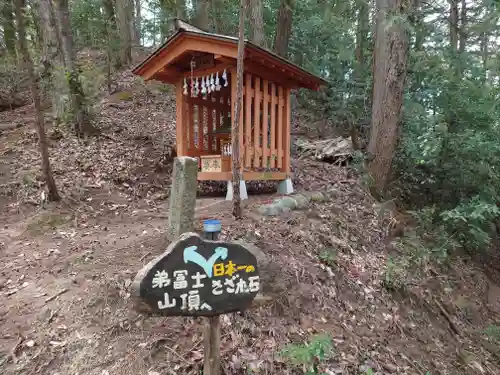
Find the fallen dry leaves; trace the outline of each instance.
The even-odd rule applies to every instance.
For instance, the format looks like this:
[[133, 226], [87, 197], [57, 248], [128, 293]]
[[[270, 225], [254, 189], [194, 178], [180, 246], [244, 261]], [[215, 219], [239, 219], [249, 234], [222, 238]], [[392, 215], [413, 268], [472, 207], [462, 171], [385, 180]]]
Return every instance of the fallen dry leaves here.
[[[0, 361], [4, 374], [84, 374], [88, 375], [169, 374], [198, 374], [203, 362], [202, 320], [185, 318], [147, 318], [131, 310], [129, 288], [136, 271], [152, 257], [165, 249], [166, 198], [170, 181], [171, 163], [168, 157], [174, 134], [174, 99], [163, 88], [143, 85], [128, 71], [118, 76], [117, 93], [103, 98], [96, 104], [94, 121], [101, 131], [100, 135], [81, 142], [62, 129], [50, 128], [51, 141], [50, 152], [56, 181], [66, 201], [58, 205], [40, 206], [41, 183], [35, 133], [30, 126], [34, 117], [28, 106], [0, 115], [0, 123], [15, 123], [0, 134], [0, 201], [6, 202], [5, 227], [0, 234], [4, 262], [1, 269], [0, 290], [5, 302], [0, 313], [3, 357]], [[223, 239], [243, 239], [259, 246], [277, 268], [274, 278], [284, 292], [266, 305], [242, 313], [223, 316], [221, 346], [223, 374], [295, 374], [300, 372], [278, 355], [285, 344], [307, 342], [313, 334], [326, 333], [332, 338], [335, 349], [321, 367], [326, 374], [364, 374], [370, 369], [379, 374], [412, 374], [498, 373], [500, 362], [490, 351], [476, 344], [485, 337], [476, 332], [493, 317], [482, 305], [480, 288], [486, 277], [469, 265], [455, 264], [446, 276], [440, 275], [410, 286], [406, 294], [393, 296], [383, 288], [383, 279], [389, 250], [385, 233], [391, 214], [378, 211], [352, 169], [303, 159], [292, 161], [295, 188], [300, 191], [325, 191], [329, 199], [311, 204], [308, 210], [291, 212], [280, 217], [262, 218], [255, 213], [255, 205], [274, 197], [264, 196], [254, 197], [245, 203], [245, 219], [235, 222], [226, 203], [203, 210], [203, 216], [220, 218], [223, 223]], [[447, 320], [434, 311], [431, 298], [442, 292], [441, 285], [453, 285], [442, 306], [462, 333], [462, 338], [454, 337]], [[223, 184], [201, 185], [208, 192], [224, 188]], [[251, 187], [257, 191], [273, 188], [272, 184], [255, 184]], [[455, 308], [458, 294], [462, 295], [461, 309]], [[459, 315], [468, 309], [473, 311], [470, 316]]]

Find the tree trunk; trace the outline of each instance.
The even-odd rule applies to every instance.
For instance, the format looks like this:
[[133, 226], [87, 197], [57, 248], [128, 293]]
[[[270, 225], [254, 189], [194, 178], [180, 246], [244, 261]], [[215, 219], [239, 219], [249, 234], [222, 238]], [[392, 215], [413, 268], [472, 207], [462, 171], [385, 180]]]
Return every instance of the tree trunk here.
[[356, 31], [356, 47], [355, 52], [356, 62], [354, 72], [355, 87], [354, 88], [355, 99], [354, 99], [356, 114], [356, 120], [350, 122], [350, 135], [354, 150], [360, 149], [361, 145], [359, 140], [358, 123], [364, 118], [365, 108], [366, 71], [366, 58], [365, 53], [369, 29], [369, 12], [368, 5], [364, 0], [356, 2], [358, 9]]
[[366, 44], [368, 37], [369, 23], [368, 4], [363, 0], [359, 2], [358, 9], [358, 13], [356, 29], [356, 49], [355, 53], [357, 65], [357, 69], [356, 76], [358, 79], [363, 76], [364, 69], [366, 64], [365, 57], [365, 52]]
[[240, 0], [239, 27], [238, 52], [237, 63], [237, 77], [231, 77], [231, 80], [236, 79], [236, 86], [237, 84], [232, 130], [231, 134], [232, 140], [232, 168], [233, 202], [233, 216], [236, 218], [241, 218], [242, 214], [241, 210], [240, 187], [241, 171], [240, 160], [239, 137], [239, 121], [242, 110], [243, 94], [243, 82], [244, 60], [244, 51], [245, 47], [244, 42], [245, 20], [245, 0]]
[[34, 40], [35, 48], [39, 51], [43, 49], [43, 35], [42, 28], [40, 20], [41, 20], [39, 6], [39, 2], [37, 1], [33, 1], [30, 5], [30, 11], [33, 24], [33, 26], [35, 34], [35, 42]]
[[482, 79], [484, 85], [486, 83], [488, 68], [488, 48], [489, 36], [487, 32], [483, 31], [480, 35], [480, 49], [482, 65], [483, 68]]
[[466, 32], [467, 24], [467, 13], [466, 2], [465, 0], [461, 0], [460, 28], [459, 43], [459, 56], [462, 57], [465, 51], [467, 35], [467, 30]]
[[41, 155], [43, 176], [48, 190], [48, 200], [53, 201], [61, 200], [60, 199], [51, 169], [46, 138], [43, 114], [41, 108], [38, 81], [34, 71], [34, 65], [29, 53], [26, 37], [24, 11], [25, 5], [24, 0], [15, 0], [15, 11], [19, 45], [19, 51], [29, 78], [31, 95], [33, 99], [36, 116], [36, 128], [39, 140], [39, 147]]
[[39, 0], [38, 5], [39, 13], [41, 21], [41, 31], [43, 39], [43, 46], [42, 51], [43, 59], [52, 63], [55, 61], [62, 64], [62, 55], [60, 54], [58, 37], [51, 0]]
[[225, 23], [223, 18], [224, 10], [224, 0], [212, 0], [212, 12], [213, 18], [212, 16], [212, 21], [214, 25], [215, 32], [221, 34], [225, 34], [226, 32], [224, 25]]
[[113, 4], [113, 0], [104, 0], [102, 1], [105, 16], [106, 32], [107, 33], [108, 53], [109, 54], [108, 59], [111, 63], [112, 60], [116, 69], [121, 68], [122, 64], [120, 57], [120, 50], [117, 42], [119, 38], [117, 21]]
[[132, 59], [132, 40], [131, 29], [130, 24], [133, 17], [133, 7], [132, 0], [116, 0], [116, 12], [118, 28], [120, 40], [120, 59], [123, 64], [127, 65], [131, 63]]
[[[373, 145], [373, 158], [369, 166], [370, 173], [374, 180], [374, 192], [379, 195], [383, 195], [390, 177], [394, 154], [397, 146], [402, 109], [405, 82], [407, 70], [408, 39], [404, 26], [399, 23], [393, 22], [391, 26], [387, 27], [385, 22], [388, 18], [384, 17], [376, 22], [382, 21], [382, 27], [377, 27], [376, 46], [382, 49], [376, 51], [377, 74], [381, 74], [376, 81], [374, 95], [382, 95], [378, 98], [374, 96], [372, 112], [372, 131], [371, 138], [376, 138], [376, 141], [369, 140]], [[408, 6], [405, 0], [388, 0], [386, 8], [381, 8], [385, 13], [397, 16], [404, 16]], [[385, 56], [385, 64], [381, 64], [379, 60], [381, 56]]]
[[387, 55], [387, 51], [385, 47], [385, 39], [387, 20], [388, 0], [376, 0], [375, 33], [373, 53], [373, 58], [372, 68], [373, 72], [372, 89], [372, 120], [369, 143], [367, 149], [368, 154], [374, 157], [378, 140], [378, 136], [380, 131], [378, 128], [379, 122], [373, 121], [373, 108], [381, 108], [382, 104], [381, 100], [383, 99], [385, 82]]
[[134, 24], [133, 32], [134, 30], [133, 39], [135, 45], [140, 46], [141, 44], [141, 24], [142, 20], [141, 13], [141, 4], [140, 0], [135, 0], [135, 10], [133, 26]]
[[57, 29], [62, 48], [67, 81], [70, 95], [70, 101], [74, 124], [74, 131], [77, 136], [91, 133], [91, 127], [89, 121], [89, 117], [85, 106], [83, 89], [80, 80], [79, 70], [76, 61], [76, 57], [73, 44], [73, 39], [68, 4], [68, 0], [55, 0], [57, 15]]
[[186, 7], [185, 0], [176, 0], [176, 14], [177, 18], [178, 18], [185, 21], [186, 19]]
[[294, 2], [296, 0], [281, 0], [280, 7], [278, 11], [277, 20], [277, 24], [274, 47], [274, 51], [279, 55], [283, 57], [287, 56], [289, 41], [291, 36], [293, 16]]
[[210, 9], [210, 0], [198, 0], [196, 3], [196, 9], [195, 26], [205, 31], [210, 31], [209, 13]]
[[[418, 54], [423, 51], [423, 46], [425, 38], [424, 19], [423, 13], [420, 8], [421, 0], [413, 0], [413, 11], [410, 20], [415, 30], [415, 43], [412, 50]], [[416, 71], [412, 76], [412, 80], [411, 84], [412, 86], [411, 90], [418, 95], [420, 92], [425, 72], [420, 71]]]
[[61, 89], [57, 83], [57, 78], [55, 74], [58, 67], [62, 67], [64, 64], [61, 48], [61, 42], [57, 33], [55, 17], [53, 5], [51, 0], [41, 0], [36, 2], [38, 6], [38, 11], [40, 18], [40, 30], [42, 38], [42, 52], [41, 61], [43, 66], [43, 70], [41, 74], [44, 83], [43, 88], [43, 99], [51, 98], [52, 110], [52, 115], [55, 122], [59, 122], [63, 113], [60, 103], [60, 99], [59, 95], [53, 95], [57, 92], [61, 92]]
[[2, 11], [1, 16], [2, 14], [3, 37], [7, 50], [12, 57], [17, 58], [16, 45], [16, 39], [14, 22], [13, 7], [12, 0], [4, 0], [3, 2]]
[[450, 26], [450, 47], [453, 58], [457, 58], [458, 48], [458, 31], [459, 27], [458, 14], [458, 0], [449, 0], [450, 4], [450, 14], [449, 18]]
[[263, 7], [262, 0], [247, 0], [249, 7], [249, 23], [250, 41], [259, 46], [266, 47], [266, 43], [264, 27], [263, 12]]

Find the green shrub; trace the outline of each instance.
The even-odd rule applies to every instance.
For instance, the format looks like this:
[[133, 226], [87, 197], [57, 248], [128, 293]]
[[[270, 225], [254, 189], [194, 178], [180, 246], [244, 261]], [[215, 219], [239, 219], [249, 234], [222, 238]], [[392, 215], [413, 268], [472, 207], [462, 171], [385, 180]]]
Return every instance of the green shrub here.
[[281, 352], [281, 356], [291, 361], [293, 365], [302, 367], [303, 371], [305, 375], [317, 375], [322, 374], [319, 369], [321, 362], [325, 360], [329, 355], [333, 347], [331, 340], [327, 335], [317, 335], [312, 337], [310, 343], [300, 344], [291, 344], [286, 346]]

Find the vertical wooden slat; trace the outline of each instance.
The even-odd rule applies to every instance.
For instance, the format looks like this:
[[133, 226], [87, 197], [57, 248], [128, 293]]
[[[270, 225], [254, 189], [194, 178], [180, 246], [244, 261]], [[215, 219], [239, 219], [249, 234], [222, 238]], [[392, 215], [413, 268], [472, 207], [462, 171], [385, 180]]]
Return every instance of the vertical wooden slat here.
[[204, 107], [203, 105], [198, 105], [198, 143], [197, 148], [198, 146], [198, 151], [202, 152], [204, 150], [203, 133], [204, 123], [203, 119]]
[[[224, 95], [222, 91], [218, 91], [215, 96], [217, 104], [215, 113], [216, 117], [215, 118], [214, 129], [217, 130], [221, 127], [221, 116], [224, 116], [224, 107], [221, 101], [223, 101]], [[221, 153], [220, 141], [220, 137], [216, 137], [216, 150], [214, 150], [218, 153]]]
[[290, 175], [291, 165], [290, 166], [291, 156], [291, 90], [288, 88], [286, 88], [284, 93], [285, 103], [285, 109], [284, 107], [285, 113], [284, 119], [285, 125], [285, 130], [284, 135], [285, 139], [284, 146], [284, 170], [288, 176]]
[[[207, 132], [211, 134], [214, 130], [213, 111], [214, 108], [212, 103], [214, 102], [215, 97], [216, 93], [213, 93], [208, 96], [209, 105], [207, 108]], [[213, 153], [214, 149], [214, 139], [212, 135], [208, 136], [208, 151]]]
[[264, 169], [268, 167], [268, 155], [269, 157], [268, 148], [268, 138], [269, 118], [268, 120], [269, 114], [269, 83], [267, 80], [263, 80], [263, 88], [262, 86], [263, 94], [263, 101], [262, 132], [262, 160], [261, 165]]
[[245, 120], [244, 124], [245, 130], [245, 142], [244, 140], [245, 148], [245, 167], [247, 168], [251, 167], [251, 163], [252, 155], [251, 151], [252, 143], [251, 121], [252, 109], [252, 94], [251, 96], [252, 89], [251, 87], [252, 77], [250, 74], [246, 74], [245, 79]]
[[190, 151], [194, 151], [195, 149], [194, 134], [194, 109], [195, 111], [194, 105], [191, 104], [193, 103], [188, 102], [188, 108], [187, 117], [188, 119], [187, 123], [189, 138], [189, 149]]
[[183, 93], [182, 80], [176, 84], [176, 151], [178, 156], [184, 156], [184, 147], [185, 137], [183, 136], [184, 122], [183, 124], [184, 118], [184, 100]]
[[[244, 108], [244, 90], [242, 90], [242, 94], [240, 106], [239, 127], [239, 156], [240, 168], [240, 172], [243, 173], [244, 167]], [[232, 76], [232, 80], [234, 77], [235, 85], [235, 97], [236, 99], [237, 85], [237, 71], [238, 70], [234, 69], [234, 73]]]
[[260, 133], [261, 127], [260, 123], [261, 109], [260, 103], [261, 99], [261, 85], [259, 77], [255, 77], [254, 90], [254, 117], [253, 121], [254, 131], [253, 160], [253, 164], [254, 170], [260, 166], [260, 156], [262, 151], [260, 141]]
[[284, 123], [284, 101], [283, 88], [280, 84], [278, 87], [278, 119], [277, 123], [278, 129], [277, 145], [278, 155], [278, 163], [277, 167], [281, 170], [283, 166], [284, 145], [284, 136], [283, 136], [285, 124]]
[[273, 82], [271, 85], [271, 124], [270, 128], [271, 132], [271, 142], [270, 146], [271, 150], [270, 161], [271, 168], [276, 168], [276, 154], [273, 154], [273, 151], [276, 152], [276, 104], [277, 100], [276, 95], [276, 86]]

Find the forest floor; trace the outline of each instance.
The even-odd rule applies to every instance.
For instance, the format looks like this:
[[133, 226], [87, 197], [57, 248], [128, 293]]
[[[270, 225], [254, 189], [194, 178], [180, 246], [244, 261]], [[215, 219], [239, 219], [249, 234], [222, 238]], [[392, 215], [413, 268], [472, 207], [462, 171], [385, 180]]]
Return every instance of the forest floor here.
[[[39, 162], [33, 109], [29, 106], [0, 114], [0, 249], [2, 260], [0, 267], [0, 367], [2, 374], [105, 375], [199, 374], [203, 359], [201, 318], [147, 318], [132, 310], [129, 288], [135, 273], [153, 257], [163, 252], [167, 244], [165, 236], [171, 168], [169, 153], [174, 138], [174, 98], [162, 87], [142, 85], [127, 71], [121, 75], [117, 93], [103, 97], [95, 106], [95, 123], [102, 133], [86, 141], [78, 141], [63, 129], [49, 128], [50, 152], [56, 181], [64, 199], [58, 204], [42, 204]], [[197, 225], [205, 217], [222, 219], [225, 239], [242, 238], [259, 246], [280, 270], [276, 278], [286, 286], [284, 294], [267, 305], [222, 317], [222, 365], [224, 374], [299, 374], [303, 371], [279, 355], [286, 344], [307, 342], [316, 334], [324, 333], [331, 337], [334, 347], [320, 366], [325, 374], [384, 374], [500, 374], [500, 331], [491, 331], [500, 321], [500, 289], [473, 263], [464, 258], [452, 259], [442, 265], [428, 263], [418, 277], [403, 281], [396, 291], [387, 291], [389, 257], [402, 255], [386, 236], [395, 213], [380, 208], [350, 169], [313, 161], [293, 159], [295, 186], [298, 191], [331, 189], [330, 200], [314, 203], [306, 210], [291, 212], [278, 218], [260, 217], [255, 209], [260, 202], [274, 198], [268, 194], [253, 195], [244, 205], [244, 219], [236, 222], [231, 218], [229, 204], [219, 197], [199, 198], [197, 205]], [[222, 193], [219, 186], [202, 185], [200, 190]], [[295, 126], [299, 126], [302, 118], [297, 114]]]

